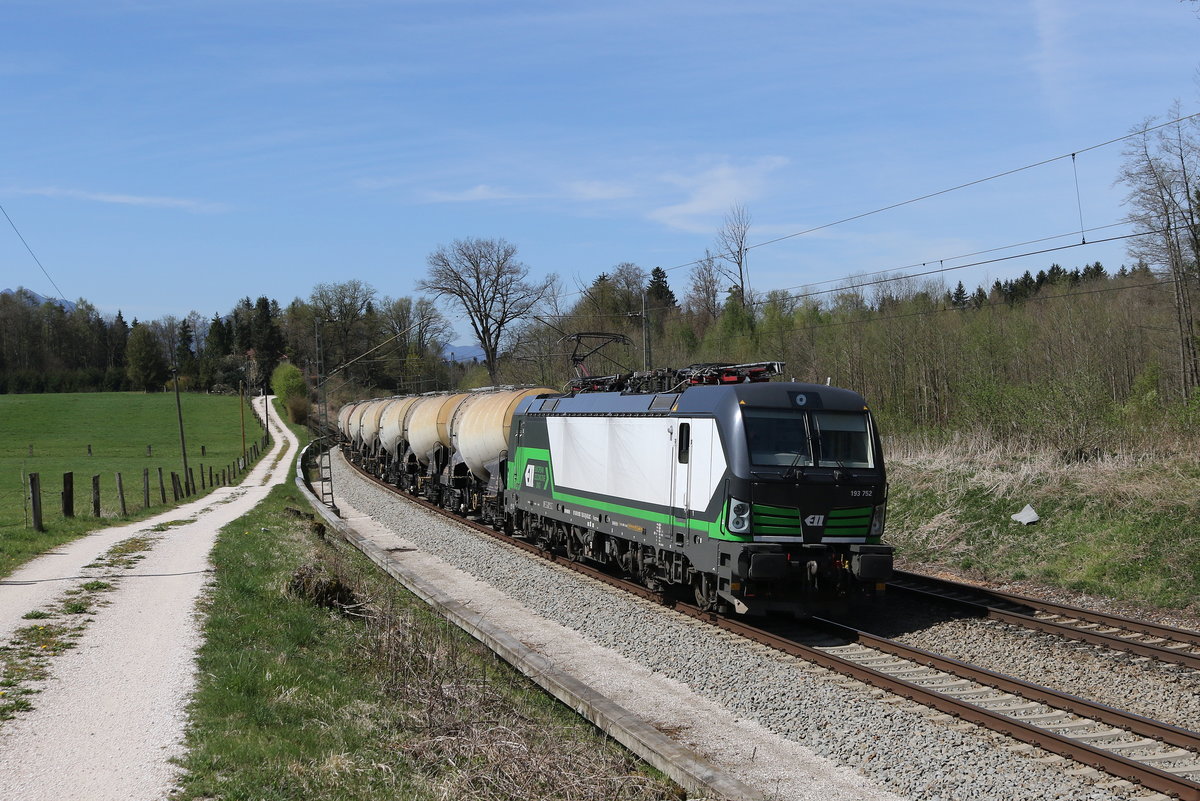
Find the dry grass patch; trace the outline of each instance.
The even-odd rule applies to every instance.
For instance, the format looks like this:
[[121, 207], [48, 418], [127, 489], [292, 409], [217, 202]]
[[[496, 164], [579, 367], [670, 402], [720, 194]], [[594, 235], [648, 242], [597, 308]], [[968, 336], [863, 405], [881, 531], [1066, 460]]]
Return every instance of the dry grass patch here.
[[[973, 572], [987, 579], [1031, 579], [1076, 590], [1163, 607], [1196, 607], [1200, 586], [1200, 544], [1191, 533], [1200, 521], [1200, 451], [1173, 447], [1155, 452], [1069, 453], [1032, 450], [995, 444], [976, 437], [959, 437], [944, 441], [896, 440], [888, 447], [890, 492], [888, 536], [910, 567], [941, 566]], [[1009, 519], [1029, 503], [1043, 519], [1033, 526], [1023, 526]]]

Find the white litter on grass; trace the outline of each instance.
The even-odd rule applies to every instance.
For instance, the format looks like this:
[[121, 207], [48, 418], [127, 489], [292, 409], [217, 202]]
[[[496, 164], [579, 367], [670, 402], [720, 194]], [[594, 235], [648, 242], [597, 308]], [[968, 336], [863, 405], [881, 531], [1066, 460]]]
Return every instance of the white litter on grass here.
[[1041, 519], [1031, 505], [1027, 504], [1021, 511], [1015, 514], [1011, 515], [1011, 519], [1019, 523], [1027, 525], [1038, 522]]

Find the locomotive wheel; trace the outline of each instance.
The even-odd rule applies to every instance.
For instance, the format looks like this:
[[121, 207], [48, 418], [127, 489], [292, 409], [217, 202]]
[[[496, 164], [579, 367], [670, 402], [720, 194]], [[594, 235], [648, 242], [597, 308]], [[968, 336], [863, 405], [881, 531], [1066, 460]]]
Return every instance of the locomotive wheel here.
[[719, 610], [719, 599], [716, 592], [716, 584], [711, 574], [697, 573], [692, 582], [696, 604], [701, 610], [710, 612]]
[[566, 554], [571, 561], [578, 562], [582, 559], [583, 554], [583, 550], [573, 528], [568, 528], [564, 533], [564, 542]]

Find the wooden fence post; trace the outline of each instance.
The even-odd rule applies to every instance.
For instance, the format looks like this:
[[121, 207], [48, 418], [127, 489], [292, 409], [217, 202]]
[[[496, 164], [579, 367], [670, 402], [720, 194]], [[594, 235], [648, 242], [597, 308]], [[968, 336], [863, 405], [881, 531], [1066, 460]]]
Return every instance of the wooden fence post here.
[[188, 469], [188, 483], [190, 490], [190, 494], [196, 494], [196, 489], [194, 473], [194, 469], [190, 467]]
[[30, 473], [28, 477], [31, 503], [33, 527], [35, 531], [44, 532], [40, 491], [40, 475], [37, 473]]
[[159, 466], [158, 471], [159, 486], [160, 488], [161, 503], [165, 505], [166, 503], [166, 494], [165, 490], [163, 468]]
[[62, 509], [63, 516], [66, 518], [74, 518], [74, 500], [73, 477], [73, 472], [68, 472], [63, 474]]
[[128, 514], [124, 491], [122, 474], [119, 471], [116, 475], [116, 479], [120, 512], [122, 517], [126, 517]]
[[143, 473], [143, 502], [144, 508], [150, 508], [150, 475], [149, 468], [144, 468]]
[[179, 490], [178, 475], [173, 470], [170, 474], [170, 478], [172, 486], [173, 501], [178, 503], [179, 497]]
[[92, 506], [94, 518], [101, 518], [100, 476], [99, 475], [92, 475]]

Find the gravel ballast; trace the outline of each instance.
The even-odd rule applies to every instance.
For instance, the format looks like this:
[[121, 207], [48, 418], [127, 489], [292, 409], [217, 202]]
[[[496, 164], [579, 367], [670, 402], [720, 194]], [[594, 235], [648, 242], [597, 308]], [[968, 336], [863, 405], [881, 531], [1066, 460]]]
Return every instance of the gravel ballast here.
[[[335, 458], [335, 490], [339, 498], [419, 548], [499, 590], [535, 614], [575, 631], [598, 647], [612, 651], [660, 677], [677, 682], [726, 714], [725, 751], [736, 753], [740, 725], [749, 721], [784, 742], [802, 745], [817, 757], [860, 773], [890, 791], [916, 799], [977, 799], [981, 801], [1040, 798], [1100, 800], [1135, 797], [1143, 791], [1129, 791], [1104, 778], [1099, 784], [1077, 774], [1080, 765], [1033, 751], [1007, 738], [949, 718], [764, 647], [753, 644], [523, 554], [393, 496], [363, 480]], [[775, 787], [775, 798], [795, 798], [796, 788]]]

